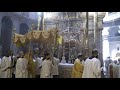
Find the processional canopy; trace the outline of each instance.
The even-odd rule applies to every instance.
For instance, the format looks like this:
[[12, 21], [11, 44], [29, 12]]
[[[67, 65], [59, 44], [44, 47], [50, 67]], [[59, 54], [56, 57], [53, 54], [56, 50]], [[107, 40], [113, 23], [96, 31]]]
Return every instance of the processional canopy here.
[[31, 42], [44, 43], [52, 44], [55, 43], [56, 45], [58, 40], [59, 42], [58, 38], [61, 36], [58, 35], [58, 31], [57, 28], [53, 28], [53, 29], [41, 31], [35, 30], [33, 30], [24, 35], [19, 34], [15, 33], [14, 34], [13, 42], [19, 47], [19, 46], [27, 44]]

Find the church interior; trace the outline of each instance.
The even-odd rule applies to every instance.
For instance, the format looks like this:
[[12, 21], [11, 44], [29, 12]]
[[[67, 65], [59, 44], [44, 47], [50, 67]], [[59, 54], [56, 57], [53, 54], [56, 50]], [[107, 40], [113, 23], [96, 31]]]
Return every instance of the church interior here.
[[[91, 72], [95, 69], [95, 71], [100, 68], [99, 72], [101, 78], [120, 78], [120, 31], [119, 27], [120, 23], [120, 12], [0, 12], [0, 68], [0, 78], [51, 78], [49, 77], [56, 78], [99, 78], [98, 74], [92, 76], [88, 75], [82, 75], [90, 73], [84, 73], [87, 69], [87, 65], [91, 63]], [[93, 54], [93, 50], [95, 50], [98, 52], [97, 57], [90, 58]], [[45, 61], [47, 56], [50, 52], [50, 58], [52, 63]], [[38, 58], [44, 61], [38, 62], [36, 57], [40, 57]], [[28, 62], [22, 62], [22, 58], [25, 58]], [[6, 58], [8, 54], [12, 54], [10, 58]], [[54, 70], [50, 72], [52, 66], [54, 66]], [[53, 71], [55, 74], [55, 70], [57, 70], [56, 74], [52, 76]], [[60, 62], [53, 61], [54, 58]], [[44, 73], [50, 74], [46, 77]], [[22, 73], [18, 75], [19, 72], [25, 72]], [[82, 67], [84, 70], [80, 71]], [[92, 66], [92, 63], [96, 64]], [[78, 61], [80, 63], [77, 63], [77, 59]], [[20, 52], [23, 51], [23, 53]], [[96, 63], [99, 62], [99, 66], [98, 63]], [[81, 59], [83, 60], [78, 60]], [[95, 59], [97, 60], [92, 60]]]

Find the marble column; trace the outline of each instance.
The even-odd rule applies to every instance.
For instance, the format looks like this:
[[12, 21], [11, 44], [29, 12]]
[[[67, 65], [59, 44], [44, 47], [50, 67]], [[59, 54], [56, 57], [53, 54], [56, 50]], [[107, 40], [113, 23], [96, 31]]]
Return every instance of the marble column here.
[[99, 58], [101, 62], [101, 66], [103, 66], [103, 54], [102, 50], [103, 52], [102, 47], [102, 42], [103, 44], [102, 37], [102, 30], [100, 29], [98, 29], [96, 33], [96, 38], [97, 36], [96, 41], [96, 49], [97, 49], [99, 53], [99, 57], [97, 58]]
[[98, 12], [94, 12], [94, 48], [96, 48], [97, 35], [95, 34], [97, 34], [98, 26]]
[[89, 23], [88, 25], [89, 19], [89, 14], [90, 13], [86, 12], [86, 17], [85, 26], [86, 24], [85, 29], [85, 40], [84, 41], [85, 45], [84, 43], [85, 47], [84, 50], [85, 48], [85, 55], [86, 53], [85, 57], [88, 57], [89, 55], [89, 49], [88, 36], [88, 27]]

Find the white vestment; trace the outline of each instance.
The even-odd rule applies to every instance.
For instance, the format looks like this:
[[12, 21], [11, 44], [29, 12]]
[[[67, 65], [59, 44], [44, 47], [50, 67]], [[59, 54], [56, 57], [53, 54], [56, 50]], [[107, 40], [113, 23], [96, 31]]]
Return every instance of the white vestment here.
[[84, 66], [84, 68], [82, 78], [100, 78], [101, 76], [101, 67], [100, 69], [101, 65], [100, 61], [96, 58], [91, 59], [87, 58], [89, 59], [86, 59]]
[[41, 74], [40, 78], [52, 78], [52, 70], [53, 68], [52, 61], [48, 60], [45, 59], [42, 63]]
[[14, 77], [19, 78], [28, 78], [28, 69], [27, 68], [28, 64], [28, 60], [24, 58], [20, 58], [17, 60], [16, 67], [16, 76]]
[[42, 59], [38, 57], [35, 59], [32, 60], [36, 62], [36, 75], [40, 75], [41, 71], [42, 63]]
[[60, 62], [59, 59], [54, 57], [53, 62], [54, 66], [52, 75], [59, 75], [58, 71], [58, 67]]
[[83, 60], [81, 62], [84, 66], [85, 61]]
[[3, 56], [5, 57], [2, 58], [1, 65], [1, 78], [11, 78], [12, 76], [10, 68], [7, 67], [11, 67], [11, 58]]

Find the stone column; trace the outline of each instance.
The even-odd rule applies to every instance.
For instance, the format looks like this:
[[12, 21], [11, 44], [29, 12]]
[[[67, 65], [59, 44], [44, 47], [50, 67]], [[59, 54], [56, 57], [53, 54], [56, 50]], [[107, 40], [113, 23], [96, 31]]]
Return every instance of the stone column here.
[[99, 57], [97, 58], [99, 58], [101, 62], [101, 66], [103, 66], [103, 52], [102, 47], [103, 43], [102, 38], [102, 31], [103, 30], [99, 29], [97, 31], [96, 38], [97, 36], [96, 41], [96, 47], [99, 53]]
[[94, 12], [94, 48], [96, 48], [97, 35], [98, 25], [98, 12]]
[[89, 55], [89, 49], [88, 36], [88, 27], [89, 23], [88, 25], [89, 17], [89, 15], [87, 11], [86, 13], [86, 17], [85, 26], [86, 24], [85, 29], [85, 42], [84, 40], [85, 45], [84, 43], [85, 47], [84, 50], [85, 48], [85, 53], [86, 55], [84, 56], [88, 57]]
[[102, 22], [103, 16], [101, 20], [101, 16], [98, 21], [98, 12], [95, 12], [94, 15], [94, 47], [92, 48], [96, 48], [98, 50], [99, 54], [99, 58], [101, 62], [101, 66], [103, 66], [103, 56], [102, 43], [103, 42], [102, 40], [102, 36], [103, 24]]
[[44, 12], [42, 12], [41, 19], [40, 30], [44, 30]]

